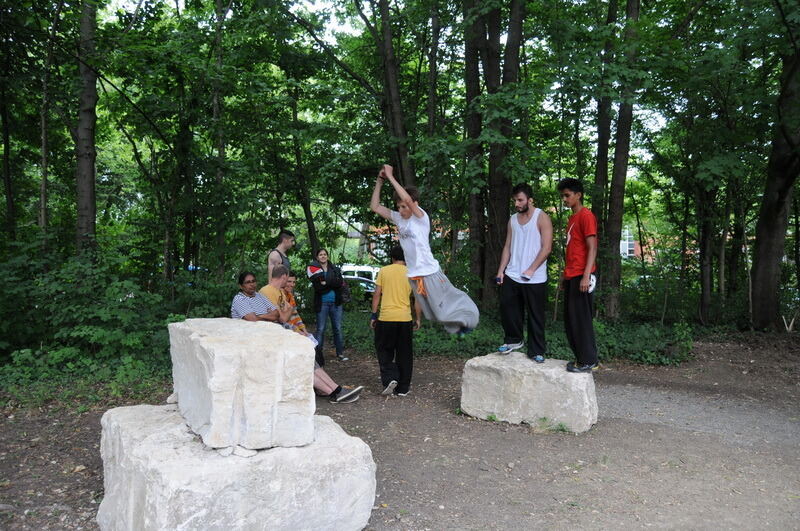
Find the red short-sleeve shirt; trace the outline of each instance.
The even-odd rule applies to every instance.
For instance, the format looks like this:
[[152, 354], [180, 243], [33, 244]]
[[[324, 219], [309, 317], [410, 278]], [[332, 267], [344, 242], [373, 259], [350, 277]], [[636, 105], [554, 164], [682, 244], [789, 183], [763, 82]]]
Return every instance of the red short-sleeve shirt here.
[[[565, 278], [571, 278], [583, 275], [585, 269], [588, 252], [586, 241], [587, 236], [597, 236], [597, 223], [594, 215], [589, 208], [584, 207], [578, 213], [571, 215], [568, 221], [567, 236]], [[592, 267], [592, 272], [596, 271], [596, 262]]]

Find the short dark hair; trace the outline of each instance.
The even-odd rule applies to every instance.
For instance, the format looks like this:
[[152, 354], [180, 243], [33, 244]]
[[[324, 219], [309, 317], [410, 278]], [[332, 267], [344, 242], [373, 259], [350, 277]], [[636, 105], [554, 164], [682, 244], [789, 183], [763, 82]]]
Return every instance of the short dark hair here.
[[278, 236], [278, 244], [279, 244], [285, 240], [295, 238], [295, 234], [287, 229], [281, 229]]
[[390, 256], [393, 261], [405, 261], [404, 252], [401, 246], [396, 245], [391, 248], [390, 252]]
[[327, 253], [326, 254], [330, 255], [330, 254], [326, 248], [322, 248], [317, 249], [315, 253], [314, 254], [314, 259], [317, 259], [319, 253], [323, 251]]
[[520, 193], [524, 193], [527, 199], [533, 198], [533, 191], [531, 186], [527, 183], [520, 183], [514, 186], [511, 193], [512, 197]]
[[255, 280], [255, 274], [249, 271], [242, 271], [238, 276], [238, 285], [243, 285], [243, 284], [245, 280], [248, 276], [253, 276]]
[[295, 272], [291, 270], [288, 270], [288, 277], [294, 277], [296, 278], [297, 276]]
[[580, 180], [573, 178], [565, 178], [558, 182], [557, 188], [559, 192], [563, 192], [566, 188], [574, 193], [581, 193], [581, 202], [583, 201], [584, 189], [582, 182]]
[[[416, 186], [408, 186], [403, 188], [408, 194], [414, 202], [418, 202], [420, 196], [419, 191]], [[396, 190], [393, 195], [395, 203], [401, 200]]]
[[285, 275], [289, 275], [289, 270], [286, 266], [281, 264], [282, 265], [277, 265], [273, 267], [271, 275], [271, 279], [279, 278]]

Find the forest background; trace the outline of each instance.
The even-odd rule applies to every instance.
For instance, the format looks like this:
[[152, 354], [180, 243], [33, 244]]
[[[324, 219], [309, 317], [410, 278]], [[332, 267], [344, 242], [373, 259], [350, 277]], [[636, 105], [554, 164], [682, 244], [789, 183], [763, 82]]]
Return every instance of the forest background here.
[[[599, 219], [600, 245], [596, 320], [602, 357], [621, 356], [652, 363], [675, 363], [690, 353], [691, 331], [717, 327], [792, 333], [800, 305], [800, 206], [793, 192], [800, 169], [800, 8], [798, 0], [555, 0], [551, 1], [337, 0], [321, 3], [260, 0], [19, 1], [0, 6], [0, 119], [5, 206], [0, 248], [0, 386], [17, 398], [35, 388], [43, 398], [64, 382], [103, 382], [117, 392], [163, 377], [170, 367], [165, 323], [190, 317], [226, 317], [239, 270], [250, 269], [266, 282], [266, 257], [282, 227], [296, 231], [298, 244], [289, 257], [300, 272], [319, 246], [330, 248], [334, 262], [379, 263], [393, 236], [367, 206], [379, 166], [391, 162], [404, 183], [418, 186], [434, 225], [432, 246], [447, 275], [480, 303], [483, 325], [458, 345], [430, 325], [417, 336], [418, 352], [481, 355], [501, 342], [493, 283], [511, 209], [510, 190], [518, 181], [532, 184], [536, 203], [553, 217], [556, 241], [550, 263], [551, 354], [570, 356], [560, 331], [557, 281], [562, 267], [567, 212], [561, 207], [555, 185], [563, 177], [578, 177], [586, 184], [586, 202]], [[354, 301], [346, 326], [351, 344], [369, 345], [367, 322]], [[638, 241], [639, 256], [621, 257], [620, 239]], [[361, 245], [347, 245], [346, 235], [359, 230]]]

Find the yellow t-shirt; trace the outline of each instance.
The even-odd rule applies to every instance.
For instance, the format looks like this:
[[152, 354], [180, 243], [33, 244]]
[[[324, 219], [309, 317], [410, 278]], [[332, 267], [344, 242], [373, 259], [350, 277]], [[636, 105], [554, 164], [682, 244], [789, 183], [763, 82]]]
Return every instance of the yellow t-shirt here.
[[397, 264], [381, 267], [376, 280], [376, 284], [381, 287], [381, 296], [379, 320], [394, 322], [407, 322], [412, 320], [410, 303], [411, 289], [407, 275], [408, 271], [405, 265]]
[[260, 289], [259, 292], [261, 294], [271, 301], [276, 307], [280, 308], [285, 301], [285, 299], [282, 290], [267, 284]]

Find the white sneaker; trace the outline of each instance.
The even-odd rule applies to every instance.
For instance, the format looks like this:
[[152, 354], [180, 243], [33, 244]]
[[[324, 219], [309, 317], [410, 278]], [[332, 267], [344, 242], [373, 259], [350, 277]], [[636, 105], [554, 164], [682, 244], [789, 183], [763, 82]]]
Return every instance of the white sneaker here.
[[507, 354], [518, 349], [522, 348], [524, 345], [523, 341], [518, 343], [510, 344], [504, 344], [497, 348], [497, 352], [503, 354]]
[[397, 380], [393, 380], [389, 382], [385, 388], [381, 393], [381, 395], [386, 396], [392, 395], [394, 390], [398, 384]]

